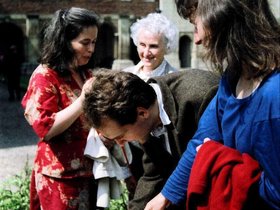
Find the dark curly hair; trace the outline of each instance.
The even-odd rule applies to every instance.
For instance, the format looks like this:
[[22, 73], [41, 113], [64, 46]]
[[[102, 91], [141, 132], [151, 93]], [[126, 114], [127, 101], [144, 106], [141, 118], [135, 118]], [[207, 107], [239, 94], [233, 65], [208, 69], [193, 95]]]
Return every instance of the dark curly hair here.
[[83, 108], [85, 115], [89, 122], [90, 126], [97, 128], [101, 126], [102, 120], [107, 118], [111, 119], [115, 121], [120, 125], [132, 124], [136, 121], [137, 117], [137, 107], [149, 108], [156, 100], [156, 95], [154, 89], [148, 84], [138, 77], [138, 76], [131, 73], [115, 70], [103, 69], [99, 69], [94, 71], [95, 80], [92, 86], [90, 91], [86, 93]]

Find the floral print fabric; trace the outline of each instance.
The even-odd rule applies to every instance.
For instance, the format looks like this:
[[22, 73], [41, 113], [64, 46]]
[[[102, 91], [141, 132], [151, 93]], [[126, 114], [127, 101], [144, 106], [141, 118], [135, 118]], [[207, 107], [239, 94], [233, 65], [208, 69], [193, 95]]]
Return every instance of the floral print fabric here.
[[30, 203], [30, 210], [76, 210], [81, 209], [83, 210], [96, 209], [96, 184], [94, 178], [86, 178], [60, 179], [53, 178], [39, 174], [37, 174], [33, 171], [31, 178]]
[[[53, 125], [56, 113], [70, 105], [77, 99], [81, 92], [81, 89], [75, 81], [75, 80], [70, 77], [59, 77], [57, 73], [53, 70], [40, 65], [39, 65], [32, 74], [27, 91], [22, 101], [22, 105], [25, 111], [24, 115], [36, 134], [39, 136], [39, 140], [37, 152], [34, 163], [34, 170], [38, 173], [52, 177], [59, 178], [87, 177], [92, 176], [92, 162], [83, 155], [87, 137], [89, 131], [85, 124], [85, 120], [83, 116], [81, 116], [64, 132], [48, 141], [44, 141], [45, 136]], [[89, 71], [85, 73], [86, 78], [91, 77], [91, 72]]]

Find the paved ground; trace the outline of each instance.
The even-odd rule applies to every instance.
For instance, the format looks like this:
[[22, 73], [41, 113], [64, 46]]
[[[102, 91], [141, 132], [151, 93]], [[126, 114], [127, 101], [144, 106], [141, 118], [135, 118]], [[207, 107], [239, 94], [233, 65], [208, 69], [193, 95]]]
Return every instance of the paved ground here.
[[24, 118], [23, 114], [23, 110], [21, 106], [20, 101], [8, 102], [8, 95], [5, 84], [2, 82], [0, 82], [0, 183], [10, 177], [23, 171], [25, 165], [27, 164], [31, 166], [33, 163], [36, 147], [37, 138], [33, 132], [33, 131]]

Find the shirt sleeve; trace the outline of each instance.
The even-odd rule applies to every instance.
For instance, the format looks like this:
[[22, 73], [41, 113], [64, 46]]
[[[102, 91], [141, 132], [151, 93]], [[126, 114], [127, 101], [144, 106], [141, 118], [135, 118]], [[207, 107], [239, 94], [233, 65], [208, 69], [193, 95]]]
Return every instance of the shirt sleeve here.
[[25, 117], [35, 132], [39, 137], [39, 138], [43, 138], [48, 132], [54, 123], [55, 113], [59, 111], [58, 103], [58, 91], [54, 84], [56, 83], [54, 78], [51, 79], [49, 75], [46, 75], [42, 73], [37, 73], [32, 76], [26, 93], [23, 99], [22, 104], [24, 108], [24, 113]]
[[177, 162], [171, 154], [165, 149], [163, 144], [159, 144], [159, 139], [150, 135], [149, 139], [142, 145], [144, 151], [145, 151], [143, 155], [142, 162], [144, 172], [138, 181], [137, 185], [133, 199], [129, 201], [129, 210], [140, 209], [144, 209], [148, 201], [156, 195], [162, 188], [165, 182], [175, 167]]
[[188, 186], [188, 182], [192, 165], [197, 152], [196, 151], [196, 147], [202, 144], [205, 137], [207, 137], [214, 140], [218, 140], [222, 139], [221, 136], [218, 124], [217, 105], [216, 107], [217, 101], [217, 94], [212, 100], [208, 106], [200, 119], [197, 131], [193, 137], [188, 144], [187, 148], [174, 171], [167, 181], [161, 193], [170, 201], [175, 204], [178, 204], [183, 201], [186, 197], [186, 191]]
[[258, 134], [253, 137], [255, 157], [259, 162], [263, 170], [259, 184], [259, 193], [262, 198], [271, 206], [276, 209], [280, 209], [280, 163], [279, 159], [280, 149], [280, 118], [275, 118], [270, 120], [256, 123], [253, 128], [253, 133]]

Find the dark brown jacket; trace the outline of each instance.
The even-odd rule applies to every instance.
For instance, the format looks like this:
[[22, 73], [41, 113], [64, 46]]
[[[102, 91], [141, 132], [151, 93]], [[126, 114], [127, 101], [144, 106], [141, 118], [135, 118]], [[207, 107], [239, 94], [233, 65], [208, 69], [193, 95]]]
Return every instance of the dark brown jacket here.
[[[161, 144], [151, 136], [146, 143], [142, 145], [143, 153], [141, 165], [134, 164], [132, 168], [133, 175], [138, 173], [139, 178], [133, 199], [129, 201], [129, 210], [143, 210], [148, 201], [149, 201], [160, 192], [166, 181], [176, 166], [185, 149], [188, 142], [194, 134], [197, 128], [198, 120], [210, 101], [216, 93], [219, 77], [213, 73], [208, 71], [192, 69], [181, 71], [150, 79], [147, 83], [157, 83], [160, 87], [162, 93], [164, 108], [168, 115], [171, 121], [170, 125], [166, 126], [168, 132], [169, 142], [172, 154], [168, 153]], [[186, 208], [177, 206], [173, 209], [184, 209]], [[139, 170], [141, 174], [139, 177]]]

